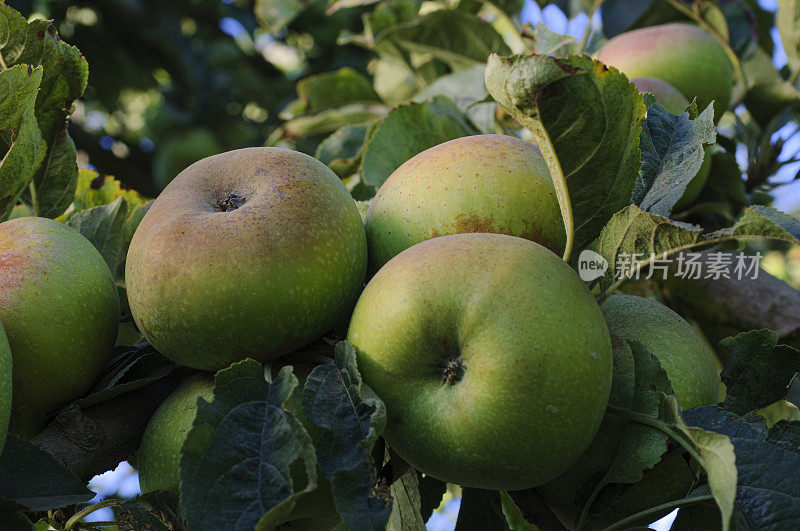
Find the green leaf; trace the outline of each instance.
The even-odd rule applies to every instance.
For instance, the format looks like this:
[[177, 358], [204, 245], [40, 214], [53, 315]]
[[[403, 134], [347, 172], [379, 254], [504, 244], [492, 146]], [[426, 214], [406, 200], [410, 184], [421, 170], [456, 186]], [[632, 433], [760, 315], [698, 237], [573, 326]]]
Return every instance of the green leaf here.
[[119, 346], [114, 348], [111, 358], [101, 374], [88, 395], [72, 403], [78, 407], [84, 409], [142, 387], [167, 376], [175, 369], [176, 364], [159, 353], [148, 343], [141, 343], [133, 346]]
[[79, 232], [95, 246], [103, 257], [111, 271], [116, 274], [126, 255], [124, 226], [129, 214], [128, 205], [124, 198], [119, 197], [111, 203], [84, 210], [70, 217], [67, 224]]
[[[0, 511], [0, 520], [3, 524], [3, 529], [6, 531], [38, 531], [39, 527], [35, 527], [28, 518], [22, 511], [12, 511], [8, 512]], [[49, 525], [45, 527], [41, 527], [45, 530], [51, 529]]]
[[254, 12], [260, 24], [266, 28], [269, 34], [274, 35], [279, 33], [310, 5], [310, 2], [303, 0], [256, 0], [254, 8]]
[[336, 347], [334, 362], [316, 366], [308, 377], [303, 394], [303, 409], [309, 420], [324, 431], [316, 448], [320, 468], [331, 484], [331, 490], [337, 511], [349, 529], [381, 529], [386, 525], [392, 509], [388, 486], [378, 483], [376, 465], [370, 454], [370, 450], [385, 426], [386, 410], [380, 399], [362, 382], [356, 366], [355, 350], [348, 342], [339, 342]]
[[407, 472], [391, 485], [390, 492], [393, 500], [391, 513], [386, 527], [387, 531], [425, 531], [425, 524], [421, 512], [421, 498], [417, 471], [411, 467]]
[[471, 488], [462, 487], [462, 497], [455, 531], [506, 531], [510, 529], [503, 511], [500, 492]]
[[363, 6], [371, 5], [379, 2], [382, 0], [330, 0], [326, 12], [327, 14], [331, 14], [341, 9]]
[[523, 513], [517, 506], [509, 495], [505, 491], [501, 491], [501, 498], [502, 508], [509, 526], [512, 531], [538, 531], [538, 528], [534, 525], [525, 520]]
[[447, 484], [428, 475], [422, 475], [419, 479], [419, 488], [421, 500], [421, 512], [423, 520], [427, 521], [435, 509], [439, 507], [447, 490]]
[[800, 72], [800, 0], [778, 0], [778, 7], [776, 19], [776, 26], [779, 32], [782, 45], [787, 56], [789, 68], [793, 74]]
[[357, 103], [336, 108], [323, 110], [318, 113], [300, 116], [283, 124], [279, 130], [279, 135], [288, 138], [302, 137], [328, 133], [345, 126], [368, 123], [385, 115], [388, 110], [384, 105], [376, 104], [365, 104]]
[[790, 383], [800, 369], [800, 351], [786, 345], [778, 345], [778, 335], [770, 330], [758, 330], [744, 333], [721, 340], [720, 344], [730, 352], [730, 360], [721, 374], [722, 382], [727, 386], [726, 395], [722, 409], [741, 415], [762, 409], [786, 397]]
[[747, 108], [761, 125], [766, 125], [789, 106], [797, 104], [800, 100], [800, 91], [791, 83], [784, 79], [773, 63], [771, 56], [761, 48], [756, 48], [741, 65], [747, 78], [747, 91], [745, 95], [744, 102]]
[[701, 463], [707, 475], [710, 489], [720, 511], [723, 531], [728, 531], [736, 497], [739, 474], [737, 468], [739, 464], [731, 439], [725, 434], [708, 426], [698, 427], [697, 423], [687, 420], [696, 418], [691, 413], [704, 410], [717, 409], [714, 405], [687, 411], [681, 416], [677, 402], [674, 397], [668, 397], [665, 403], [670, 419], [680, 432], [687, 436], [701, 458]]
[[199, 398], [196, 419], [182, 447], [180, 468], [182, 509], [189, 529], [271, 529], [288, 517], [297, 498], [317, 487], [316, 459], [311, 438], [294, 415], [282, 409], [299, 383], [289, 367], [283, 367], [273, 382], [266, 383], [262, 366], [253, 360], [244, 360], [216, 373], [214, 399], [211, 403]]
[[[669, 531], [707, 531], [713, 529], [720, 529], [722, 524], [719, 508], [714, 501], [706, 501], [681, 508]], [[751, 531], [739, 507], [735, 505], [730, 524], [730, 531]], [[709, 495], [710, 491], [708, 485], [703, 485], [690, 493], [686, 498]]]
[[[0, 72], [0, 129], [5, 131], [1, 136], [7, 150], [0, 164], [0, 221], [7, 219], [10, 215], [20, 196], [29, 183], [45, 156], [47, 147], [38, 128], [34, 114], [35, 99], [42, 79], [42, 67], [34, 68], [24, 65], [17, 65]], [[0, 15], [11, 9], [0, 3]], [[0, 48], [1, 53], [6, 48]]]
[[341, 178], [348, 177], [357, 171], [361, 160], [360, 156], [369, 126], [365, 124], [345, 126], [337, 130], [318, 145], [315, 156], [319, 160], [327, 165]]
[[570, 256], [572, 248], [581, 249], [595, 239], [613, 214], [629, 203], [640, 165], [639, 137], [645, 113], [642, 97], [621, 73], [585, 56], [572, 56], [562, 59], [537, 55], [504, 57], [491, 55], [486, 72], [486, 86], [496, 101], [518, 121], [530, 130], [544, 157], [553, 179], [567, 230], [568, 242], [565, 257]]
[[745, 240], [757, 238], [771, 238], [796, 244], [800, 242], [800, 221], [772, 208], [758, 205], [749, 207], [733, 226], [710, 233], [703, 233], [699, 227], [675, 221], [643, 211], [635, 205], [630, 205], [614, 215], [602, 231], [597, 242], [597, 252], [607, 260], [609, 267], [601, 282], [605, 292], [609, 286], [618, 286], [636, 271], [643, 269], [656, 260], [677, 252], [692, 249], [710, 244], [733, 240]]
[[168, 493], [155, 492], [146, 494], [124, 502], [123, 504], [112, 507], [117, 522], [125, 522], [125, 526], [120, 528], [140, 531], [168, 531], [180, 522], [178, 518], [165, 518], [166, 515], [173, 516], [175, 511], [171, 508], [162, 509], [159, 504], [154, 506], [153, 501], [160, 501], [159, 497], [168, 497], [175, 498], [170, 505], [177, 505], [177, 497]]
[[642, 163], [632, 198], [632, 203], [638, 205], [642, 210], [663, 216], [668, 216], [676, 202], [681, 198], [687, 186], [699, 170], [704, 158], [704, 146], [715, 142], [714, 108], [710, 105], [696, 118], [691, 120], [688, 114], [678, 116], [667, 111], [648, 94], [644, 99], [648, 107], [647, 117], [643, 126], [640, 142]]
[[56, 220], [65, 222], [69, 216], [86, 209], [111, 203], [119, 197], [123, 197], [131, 209], [146, 201], [137, 191], [123, 188], [121, 182], [112, 176], [105, 176], [90, 168], [81, 168], [78, 172], [78, 180], [71, 208]]
[[576, 40], [573, 36], [560, 34], [553, 32], [545, 23], [538, 23], [532, 28], [529, 23], [522, 27], [521, 35], [527, 50], [533, 53], [541, 55], [551, 55], [559, 57], [569, 54]]
[[48, 147], [46, 157], [33, 178], [36, 194], [26, 195], [25, 201], [33, 205], [38, 215], [54, 218], [63, 213], [72, 201], [77, 180], [76, 149], [66, 129], [73, 102], [83, 94], [88, 82], [88, 64], [78, 49], [62, 41], [50, 21], [36, 19], [27, 24], [20, 14], [3, 3], [0, 7], [0, 24], [4, 25], [11, 34], [8, 39], [0, 39], [0, 49], [6, 66], [18, 65], [41, 66], [43, 71], [39, 92], [36, 97], [35, 112], [38, 128]]
[[88, 490], [82, 481], [60, 461], [51, 454], [30, 442], [15, 435], [8, 435], [0, 460], [0, 513], [10, 509], [23, 509], [37, 511], [45, 511], [85, 502], [94, 497], [94, 493]]
[[314, 113], [325, 109], [332, 108], [354, 103], [383, 103], [373, 88], [369, 79], [363, 74], [349, 67], [345, 67], [336, 71], [319, 74], [305, 78], [297, 83], [297, 93], [302, 103], [301, 112], [306, 113]]
[[477, 133], [453, 102], [443, 96], [435, 96], [430, 101], [405, 104], [394, 109], [386, 116], [375, 124], [368, 134], [361, 165], [361, 173], [366, 184], [378, 187], [403, 163], [417, 154], [427, 149], [449, 140]]
[[382, 57], [389, 57], [410, 64], [409, 53], [427, 54], [445, 63], [455, 71], [467, 69], [484, 62], [491, 53], [508, 54], [510, 50], [500, 34], [489, 23], [475, 15], [463, 11], [443, 9], [421, 16], [410, 22], [389, 27], [376, 35], [373, 46], [374, 50]]
[[682, 416], [687, 424], [729, 437], [735, 453], [735, 468], [738, 472], [738, 486], [735, 492], [737, 505], [741, 510], [749, 526], [754, 529], [795, 529], [800, 527], [800, 422], [781, 421], [768, 430], [762, 417], [741, 417], [712, 406], [685, 411]]
[[425, 101], [437, 96], [445, 96], [451, 99], [457, 106], [477, 128], [480, 132], [489, 134], [498, 132], [495, 117], [497, 103], [486, 101], [488, 94], [484, 81], [485, 73], [485, 65], [477, 65], [469, 69], [440, 77], [430, 85], [423, 89], [414, 96], [413, 100], [419, 102]]

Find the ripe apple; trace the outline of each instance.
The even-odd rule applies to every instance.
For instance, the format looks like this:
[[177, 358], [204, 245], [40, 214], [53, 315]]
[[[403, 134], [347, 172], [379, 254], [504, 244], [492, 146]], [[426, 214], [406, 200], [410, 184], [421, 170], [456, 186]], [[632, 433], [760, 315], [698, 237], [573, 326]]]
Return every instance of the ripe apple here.
[[[674, 87], [665, 81], [655, 78], [643, 77], [631, 79], [639, 92], [648, 92], [654, 95], [656, 101], [668, 111], [674, 114], [682, 114], [689, 105], [689, 101]], [[705, 150], [703, 161], [695, 176], [688, 184], [682, 196], [672, 208], [676, 211], [688, 207], [699, 195], [708, 178], [711, 169], [713, 153], [708, 145]]]
[[10, 347], [1, 321], [0, 324], [0, 455], [2, 455], [3, 448], [7, 433], [12, 404], [12, 361]]
[[127, 291], [132, 314], [139, 329], [158, 351], [177, 362], [197, 369], [216, 370], [248, 356], [263, 361], [283, 355], [316, 338], [347, 317], [363, 285], [366, 268], [366, 240], [359, 211], [341, 180], [327, 167], [312, 157], [290, 150], [264, 147], [237, 150], [206, 158], [188, 167], [169, 184], [148, 210], [132, 238], [126, 265]]
[[548, 168], [537, 146], [512, 136], [489, 134], [458, 138], [433, 147], [413, 157], [395, 170], [380, 188], [368, 211], [365, 224], [369, 251], [370, 272], [376, 271], [394, 256], [415, 244], [434, 237], [459, 233], [498, 233], [522, 237], [541, 244], [559, 254], [563, 252], [566, 239], [562, 216]]
[[545, 247], [521, 238], [494, 234], [462, 234], [438, 237], [418, 244], [394, 257], [371, 279], [355, 307], [347, 338], [354, 345], [362, 378], [386, 404], [388, 417], [384, 436], [391, 447], [413, 467], [440, 480], [478, 488], [512, 490], [533, 487], [555, 477], [569, 467], [588, 446], [596, 432], [609, 398], [612, 368], [610, 336], [598, 306], [575, 271]]
[[[211, 374], [199, 374], [186, 381], [164, 401], [155, 413], [146, 427], [138, 453], [138, 467], [141, 492], [165, 491], [180, 495], [180, 477], [179, 470], [181, 447], [194, 421], [199, 396], [210, 402], [213, 398], [214, 382]], [[334, 528], [339, 521], [330, 491], [330, 485], [318, 469], [318, 486], [316, 490], [299, 498], [289, 518], [292, 528], [305, 526], [311, 529]], [[300, 382], [287, 403], [287, 410], [294, 414], [316, 443], [320, 435], [319, 430], [310, 424], [302, 409], [302, 388], [313, 367], [295, 363], [294, 371]]]
[[3, 323], [13, 356], [13, 406], [10, 430], [26, 437], [34, 436], [44, 425], [47, 415], [59, 407], [87, 392], [103, 367], [115, 342], [119, 319], [119, 299], [112, 275], [103, 258], [93, 245], [78, 232], [53, 220], [36, 217], [22, 217], [0, 224], [0, 319]]
[[598, 53], [597, 58], [607, 65], [615, 67], [630, 78], [649, 77], [658, 78], [671, 84], [690, 100], [697, 98], [698, 106], [703, 110], [713, 99], [714, 103], [715, 121], [719, 119], [729, 106], [734, 79], [733, 67], [724, 49], [713, 36], [697, 26], [684, 23], [671, 23], [637, 29], [619, 35], [609, 40]]

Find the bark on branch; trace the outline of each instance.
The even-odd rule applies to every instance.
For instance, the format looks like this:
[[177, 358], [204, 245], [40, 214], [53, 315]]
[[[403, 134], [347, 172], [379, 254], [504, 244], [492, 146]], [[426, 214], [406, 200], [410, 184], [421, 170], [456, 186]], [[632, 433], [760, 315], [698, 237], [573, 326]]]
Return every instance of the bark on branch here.
[[[672, 275], [666, 283], [666, 294], [671, 304], [687, 316], [697, 321], [715, 347], [720, 339], [746, 331], [765, 328], [775, 331], [781, 338], [781, 342], [800, 348], [800, 292], [785, 282], [759, 269], [758, 278], [752, 279], [750, 273], [743, 278], [696, 279], [684, 278]], [[703, 271], [707, 271], [705, 265], [714, 260], [709, 252], [702, 252]], [[730, 255], [736, 263], [733, 253], [725, 253]]]
[[53, 454], [84, 481], [113, 468], [131, 456], [138, 448], [144, 429], [155, 410], [178, 385], [178, 379], [167, 377], [140, 388], [82, 410], [73, 404], [62, 409], [43, 431], [34, 438], [33, 442]]

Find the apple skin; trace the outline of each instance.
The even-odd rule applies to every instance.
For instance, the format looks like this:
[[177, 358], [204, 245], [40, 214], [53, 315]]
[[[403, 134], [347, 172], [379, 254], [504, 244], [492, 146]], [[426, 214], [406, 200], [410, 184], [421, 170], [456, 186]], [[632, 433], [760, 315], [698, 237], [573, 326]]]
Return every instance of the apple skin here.
[[1, 321], [0, 323], [0, 456], [2, 453], [8, 429], [12, 403], [12, 361], [10, 347]]
[[[655, 78], [643, 77], [630, 80], [640, 92], [647, 92], [652, 93], [658, 103], [671, 113], [681, 115], [691, 103], [674, 87], [665, 81]], [[687, 185], [683, 195], [674, 206], [672, 210], [676, 211], [686, 208], [697, 199], [709, 176], [712, 164], [713, 153], [708, 145], [705, 149], [703, 161], [695, 176]]]
[[549, 171], [538, 147], [515, 137], [493, 134], [458, 138], [435, 146], [413, 157], [394, 171], [378, 191], [370, 206], [365, 222], [371, 272], [375, 272], [394, 256], [415, 244], [434, 237], [459, 233], [498, 233], [522, 237], [541, 244], [559, 254], [563, 252], [566, 238], [562, 216]]
[[[210, 402], [213, 398], [214, 384], [213, 376], [208, 373], [201, 373], [187, 380], [165, 400], [154, 414], [145, 430], [137, 456], [140, 487], [143, 493], [158, 491], [170, 492], [179, 496], [180, 490], [180, 449], [192, 426], [197, 410], [199, 396]], [[299, 498], [289, 518], [292, 528], [308, 525], [310, 529], [331, 529], [340, 521], [330, 491], [330, 484], [318, 469], [318, 486], [316, 490]], [[320, 438], [320, 430], [311, 424], [302, 410], [302, 388], [313, 367], [296, 363], [294, 371], [300, 382], [286, 405], [286, 409], [294, 414], [315, 442]]]
[[[206, 158], [188, 167], [169, 184], [152, 205], [133, 235], [126, 264], [126, 283], [131, 311], [139, 329], [159, 352], [181, 364], [204, 370], [216, 370], [248, 357], [266, 362], [313, 340], [347, 317], [363, 286], [366, 269], [366, 239], [359, 211], [343, 183], [330, 169], [312, 157], [290, 150], [264, 147], [237, 150]], [[218, 211], [217, 202], [226, 200], [230, 193], [243, 197], [240, 207], [228, 204], [231, 210]]]
[[440, 480], [483, 489], [510, 490], [534, 487], [560, 474], [576, 460], [593, 439], [605, 410], [611, 385], [612, 363], [610, 337], [598, 306], [575, 271], [545, 247], [521, 238], [494, 234], [458, 234], [431, 239], [411, 247], [388, 262], [370, 281], [354, 309], [347, 338], [354, 345], [362, 378], [386, 404], [388, 417], [384, 436], [391, 447], [413, 467]]
[[704, 340], [700, 337], [692, 326], [671, 309], [654, 300], [633, 295], [616, 294], [609, 297], [601, 307], [611, 335], [626, 340], [638, 341], [654, 356], [658, 359], [670, 380], [678, 403], [684, 410], [718, 403], [718, 378], [713, 356]]
[[621, 34], [609, 40], [598, 53], [597, 58], [606, 65], [615, 67], [630, 78], [653, 77], [668, 82], [680, 91], [689, 100], [697, 98], [698, 108], [703, 109], [713, 100], [714, 104], [715, 120], [719, 120], [730, 104], [733, 84], [735, 78], [733, 67], [721, 45], [707, 32], [697, 26], [683, 23], [670, 23], [642, 28]]
[[113, 277], [104, 259], [91, 243], [76, 231], [54, 220], [36, 217], [22, 217], [0, 224], [0, 315], [13, 356], [13, 401], [10, 432], [30, 438], [44, 427], [46, 416], [59, 407], [87, 392], [101, 371], [115, 342], [119, 320], [119, 300]]

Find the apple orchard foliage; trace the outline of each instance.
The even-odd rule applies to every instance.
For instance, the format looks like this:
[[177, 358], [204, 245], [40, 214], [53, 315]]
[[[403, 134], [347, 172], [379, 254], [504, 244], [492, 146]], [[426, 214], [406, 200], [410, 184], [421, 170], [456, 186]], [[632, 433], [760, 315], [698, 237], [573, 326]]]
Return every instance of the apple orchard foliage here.
[[[606, 37], [643, 25], [689, 17], [717, 35], [738, 63], [735, 97], [747, 107], [746, 117], [724, 117], [718, 133], [711, 108], [692, 106], [680, 116], [667, 112], [649, 95], [641, 96], [622, 74], [588, 57], [602, 44], [603, 34], [594, 32], [580, 43], [540, 26], [511, 31], [520, 2], [437, 4], [438, 10], [422, 10], [414, 0], [336, 1], [329, 3], [329, 11], [361, 6], [365, 31], [340, 35], [340, 44], [363, 47], [375, 56], [375, 70], [368, 74], [347, 67], [298, 81], [297, 100], [286, 106], [268, 144], [294, 148], [302, 140], [317, 145], [314, 155], [341, 176], [357, 201], [367, 201], [398, 166], [419, 152], [450, 139], [480, 133], [521, 134], [539, 145], [555, 184], [568, 237], [565, 259], [574, 265], [580, 250], [591, 246], [609, 261], [608, 273], [593, 288], [602, 299], [628, 280], [613, 277], [618, 256], [652, 256], [763, 239], [800, 244], [800, 221], [767, 205], [768, 178], [780, 167], [770, 135], [797, 115], [800, 62], [800, 2], [781, 1], [776, 23], [790, 64], [779, 73], [768, 59], [770, 18], [751, 1], [694, 3], [608, 0], [601, 5]], [[170, 495], [152, 494], [115, 504], [115, 516], [130, 529], [270, 529], [319, 484], [319, 472], [329, 481], [342, 525], [352, 529], [421, 529], [448, 486], [403, 464], [380, 437], [386, 422], [386, 406], [362, 383], [352, 346], [332, 333], [300, 350], [327, 357], [301, 386], [288, 368], [265, 380], [263, 367], [249, 359], [217, 372], [214, 400], [200, 401], [195, 424], [182, 449], [180, 476], [184, 480], [180, 511]], [[641, 524], [680, 506], [673, 529], [800, 529], [800, 421], [786, 419], [770, 425], [755, 412], [786, 398], [797, 403], [800, 353], [769, 330], [751, 330], [721, 342], [728, 359], [721, 376], [727, 394], [722, 404], [681, 411], [660, 362], [638, 343], [630, 343], [634, 362], [621, 373], [637, 399], [608, 409], [624, 423], [626, 439], [609, 470], [585, 484], [587, 504], [574, 507], [585, 529]], [[78, 50], [59, 39], [50, 22], [26, 20], [10, 7], [0, 3], [0, 120], [5, 156], [0, 164], [0, 221], [27, 212], [59, 219], [84, 235], [101, 252], [124, 295], [124, 262], [132, 234], [151, 203], [115, 180], [75, 166], [76, 151], [65, 129], [71, 105], [86, 89], [89, 66]], [[107, 461], [75, 471], [77, 463], [60, 461], [57, 441], [31, 443], [11, 434], [0, 457], [0, 520], [4, 529], [41, 529], [44, 521], [61, 530], [93, 497], [84, 478], [112, 467]], [[117, 404], [186, 373], [141, 340], [123, 303], [120, 342], [90, 393], [63, 409], [58, 421], [73, 432], [90, 431], [94, 411], [113, 412]], [[464, 488], [456, 529], [560, 529], [560, 523], [535, 489], [508, 493]], [[699, 465], [695, 483], [685, 498], [641, 515], [641, 520], [603, 520], [664, 453], [682, 449]], [[290, 24], [306, 6], [302, 2], [258, 0], [254, 10], [263, 26], [277, 32]], [[699, 199], [686, 211], [671, 212], [704, 159], [713, 156], [711, 176]], [[322, 433], [315, 448], [306, 430], [283, 407], [294, 394], [301, 395], [305, 415]], [[571, 15], [592, 9], [589, 2], [553, 2]], [[751, 163], [745, 180], [733, 154], [744, 145]], [[291, 439], [285, 446], [264, 451], [279, 428]], [[287, 470], [294, 465], [305, 469], [306, 484], [295, 484]], [[281, 472], [266, 486], [257, 472], [267, 467]], [[138, 442], [131, 447], [110, 459], [127, 459]], [[240, 443], [221, 445], [216, 435]]]

